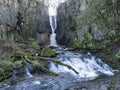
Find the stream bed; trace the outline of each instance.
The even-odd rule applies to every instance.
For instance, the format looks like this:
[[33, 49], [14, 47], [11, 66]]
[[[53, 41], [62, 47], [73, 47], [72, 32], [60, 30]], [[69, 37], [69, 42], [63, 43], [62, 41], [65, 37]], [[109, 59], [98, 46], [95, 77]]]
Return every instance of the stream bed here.
[[[57, 59], [64, 63], [69, 65], [75, 69], [80, 74], [76, 74], [75, 72], [68, 68], [64, 66], [59, 65], [52, 62], [50, 62], [49, 67], [49, 69], [58, 73], [59, 73], [59, 76], [51, 76], [45, 75], [37, 77], [33, 76], [31, 76], [30, 71], [29, 73], [28, 69], [26, 73], [32, 77], [21, 78], [17, 77], [12, 80], [12, 78], [9, 83], [10, 84], [3, 84], [3, 87], [1, 84], [1, 88], [0, 90], [68, 90], [66, 89], [75, 87], [80, 86], [82, 86], [80, 85], [84, 83], [82, 82], [87, 82], [94, 81], [96, 79], [100, 78], [105, 80], [106, 77], [108, 81], [110, 77], [114, 75], [114, 70], [106, 64], [101, 61], [101, 59], [97, 58], [89, 53], [85, 55], [80, 54], [69, 50], [65, 48], [61, 48], [61, 47], [56, 49], [59, 54], [56, 56], [56, 60]], [[75, 90], [74, 88], [73, 90]], [[79, 88], [78, 90], [80, 90]]]

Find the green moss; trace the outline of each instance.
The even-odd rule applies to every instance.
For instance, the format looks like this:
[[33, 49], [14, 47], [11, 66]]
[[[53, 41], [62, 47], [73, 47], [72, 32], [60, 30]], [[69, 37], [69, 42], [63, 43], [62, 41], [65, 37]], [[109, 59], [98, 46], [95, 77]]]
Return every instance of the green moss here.
[[77, 49], [81, 49], [82, 47], [82, 42], [78, 40], [75, 41], [70, 44], [71, 47]]
[[85, 36], [83, 40], [79, 41], [81, 40], [77, 40], [71, 43], [70, 46], [71, 47], [79, 50], [83, 49], [90, 50], [94, 52], [98, 50], [106, 49], [106, 45], [105, 45], [101, 42], [96, 41], [98, 40], [93, 39], [89, 39], [89, 38]]
[[21, 61], [23, 60], [18, 60], [13, 63], [16, 65], [22, 67], [23, 62]]
[[11, 75], [14, 68], [14, 64], [11, 62], [7, 60], [1, 60], [0, 63], [0, 81], [4, 80], [5, 79]]
[[41, 49], [40, 48], [40, 44], [39, 46], [38, 42], [34, 42], [36, 41], [32, 42], [32, 47], [37, 50]]
[[10, 77], [11, 77], [12, 74], [9, 72], [4, 73], [0, 74], [0, 82], [1, 82], [6, 79]]
[[30, 63], [34, 66], [39, 68], [40, 70], [45, 71], [55, 76], [59, 76], [58, 75], [57, 73], [50, 70], [45, 67], [45, 62], [44, 64], [39, 62], [40, 61], [35, 61], [31, 60], [26, 56], [24, 56], [25, 60]]
[[47, 49], [43, 49], [41, 52], [41, 56], [49, 57], [53, 57], [57, 55], [56, 51], [50, 48], [45, 48]]
[[14, 68], [14, 64], [11, 62], [7, 60], [1, 60], [0, 63], [0, 68], [2, 68], [4, 70], [12, 70]]
[[120, 49], [116, 55], [116, 57], [119, 61], [120, 60]]
[[[24, 29], [28, 37], [32, 37], [32, 39], [35, 35], [35, 28], [31, 25], [29, 25], [24, 28], [26, 29]], [[25, 34], [25, 36], [26, 36], [26, 35]]]

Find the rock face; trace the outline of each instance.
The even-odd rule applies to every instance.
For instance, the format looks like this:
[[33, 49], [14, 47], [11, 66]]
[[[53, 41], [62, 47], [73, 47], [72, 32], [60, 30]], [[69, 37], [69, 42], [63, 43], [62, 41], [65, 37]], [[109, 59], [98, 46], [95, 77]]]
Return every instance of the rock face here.
[[[107, 36], [112, 35], [114, 35], [119, 32], [117, 31], [120, 26], [119, 24], [120, 24], [119, 20], [120, 18], [116, 12], [119, 12], [118, 6], [120, 3], [119, 1], [105, 0], [98, 1], [96, 0], [68, 0], [58, 8], [58, 27], [56, 31], [57, 33], [57, 39], [58, 43], [63, 44], [67, 44], [75, 40], [83, 40], [86, 35], [91, 39], [94, 38], [95, 40], [99, 40], [102, 39]], [[117, 19], [117, 20], [114, 19], [118, 18]]]
[[73, 0], [70, 0], [60, 5], [58, 9], [58, 16], [57, 17], [58, 19], [57, 23], [58, 21], [57, 31], [56, 29], [57, 37], [56, 36], [58, 43], [63, 44], [65, 44], [71, 42], [73, 40], [74, 40], [75, 35], [76, 31], [76, 24], [75, 26], [76, 22], [75, 19], [76, 21], [76, 12], [75, 14], [76, 10], [76, 4], [77, 2]]
[[45, 3], [41, 0], [1, 0], [0, 3], [0, 39], [7, 40], [5, 39], [9, 37], [9, 39], [13, 38], [14, 37], [10, 35], [6, 35], [7, 33], [11, 33], [8, 31], [14, 28], [15, 29], [17, 30], [15, 31], [24, 32], [29, 32], [25, 35], [29, 34], [30, 36], [30, 34], [34, 35], [38, 42], [41, 43], [48, 43], [49, 39], [49, 34], [50, 30], [49, 19], [48, 15], [47, 8], [44, 4]]

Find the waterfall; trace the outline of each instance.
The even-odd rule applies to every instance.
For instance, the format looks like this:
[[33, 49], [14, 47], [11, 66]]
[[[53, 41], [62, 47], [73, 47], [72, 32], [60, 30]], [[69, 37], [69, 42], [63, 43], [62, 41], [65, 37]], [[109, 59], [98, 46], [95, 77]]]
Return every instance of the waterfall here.
[[[66, 73], [75, 77], [76, 79], [77, 77], [77, 80], [81, 79], [86, 80], [90, 80], [95, 78], [99, 76], [100, 75], [108, 75], [110, 76], [114, 74], [112, 68], [110, 68], [107, 64], [103, 63], [100, 59], [95, 57], [90, 54], [86, 55], [90, 57], [85, 57], [78, 53], [67, 51], [66, 51], [61, 47], [62, 54], [58, 55], [56, 58], [62, 62], [69, 65], [75, 69], [75, 70], [79, 72], [79, 74], [77, 74], [73, 71], [64, 66], [58, 65], [54, 64], [56, 63], [51, 62], [50, 65], [50, 70], [57, 72], [60, 74], [60, 73], [64, 74]], [[52, 33], [50, 37], [50, 46], [57, 46], [57, 43], [55, 37], [56, 39], [56, 35], [55, 31], [57, 27], [57, 19], [56, 21], [57, 13], [57, 8], [59, 4], [57, 3], [61, 1], [57, 0], [49, 0], [53, 2], [50, 3], [49, 10], [49, 14], [50, 24], [52, 31]], [[63, 3], [62, 1], [61, 3]], [[59, 46], [58, 48], [60, 48]], [[60, 51], [59, 49], [58, 51]]]
[[50, 46], [54, 46], [57, 47], [56, 35], [55, 31], [57, 27], [57, 9], [60, 4], [65, 2], [67, 0], [46, 0], [45, 3], [48, 3], [49, 8], [48, 9], [49, 15], [50, 25], [52, 30], [52, 34], [50, 36]]
[[57, 13], [57, 8], [56, 3], [52, 2], [51, 2], [48, 10], [49, 12], [49, 17], [51, 29], [52, 30], [52, 34], [50, 36], [50, 46], [58, 47], [57, 46], [56, 35], [55, 31], [57, 27], [57, 19], [56, 21], [57, 17], [56, 19]]
[[56, 48], [57, 44], [56, 39], [56, 35], [55, 31], [57, 27], [57, 25], [56, 16], [49, 16], [51, 29], [52, 29], [52, 33], [50, 37], [50, 46], [55, 46]]
[[55, 31], [57, 27], [57, 17], [56, 19], [57, 15], [57, 7], [60, 6], [58, 5], [64, 1], [56, 0], [49, 0], [49, 6], [48, 10], [49, 14], [50, 26], [51, 26], [52, 34], [50, 36], [50, 46], [58, 47], [57, 46], [56, 35]]

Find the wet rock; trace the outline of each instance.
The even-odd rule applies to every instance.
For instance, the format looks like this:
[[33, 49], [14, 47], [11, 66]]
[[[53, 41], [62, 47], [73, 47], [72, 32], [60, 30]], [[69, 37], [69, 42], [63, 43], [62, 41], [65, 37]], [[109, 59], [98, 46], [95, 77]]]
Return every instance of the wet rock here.
[[57, 52], [54, 50], [50, 48], [45, 48], [47, 49], [43, 49], [41, 52], [41, 56], [49, 57], [53, 57], [57, 55]]
[[71, 75], [63, 73], [61, 73], [60, 76], [55, 77], [51, 76], [46, 76], [46, 75], [38, 77], [27, 78], [17, 79], [16, 80], [14, 85], [8, 86], [1, 86], [0, 90], [22, 90], [22, 89], [26, 90], [30, 89], [31, 90], [118, 90], [120, 89], [119, 82], [120, 77], [119, 77], [120, 75], [118, 75], [111, 77], [105, 77], [99, 78], [95, 80], [87, 81], [78, 81], [74, 79]]
[[7, 60], [0, 60], [0, 81], [1, 81], [11, 76], [12, 75], [12, 71], [14, 68], [15, 67], [11, 61]]
[[100, 88], [100, 90], [107, 90], [107, 86], [106, 85], [102, 85]]
[[36, 41], [32, 42], [32, 47], [37, 50], [39, 50], [41, 48], [39, 44], [37, 43], [39, 42], [34, 42]]
[[[73, 40], [75, 39], [73, 38], [75, 35], [76, 31], [74, 30], [76, 30], [76, 26], [75, 15], [74, 13], [76, 9], [75, 10], [76, 6], [75, 7], [76, 0], [70, 0], [65, 3], [61, 4], [58, 8], [58, 16], [57, 17], [58, 21], [57, 19], [58, 24], [56, 32], [57, 35], [56, 38], [58, 42], [58, 43], [62, 44], [66, 44], [72, 41]], [[75, 22], [72, 22], [73, 21]]]

